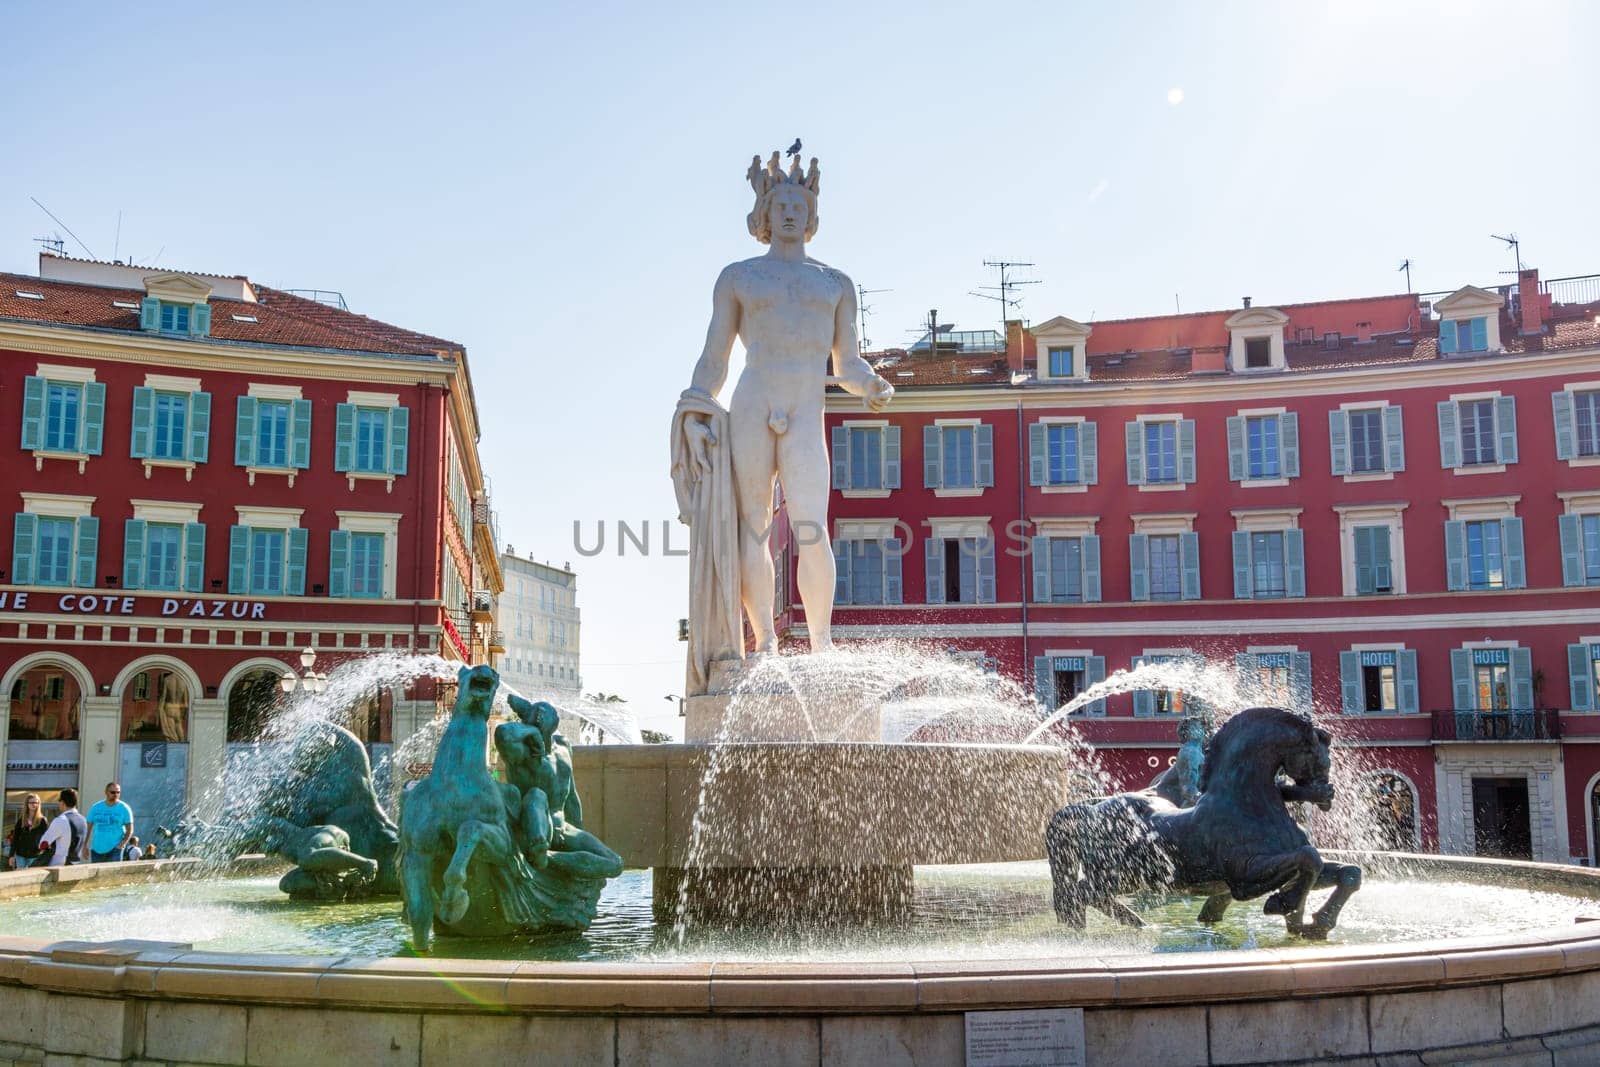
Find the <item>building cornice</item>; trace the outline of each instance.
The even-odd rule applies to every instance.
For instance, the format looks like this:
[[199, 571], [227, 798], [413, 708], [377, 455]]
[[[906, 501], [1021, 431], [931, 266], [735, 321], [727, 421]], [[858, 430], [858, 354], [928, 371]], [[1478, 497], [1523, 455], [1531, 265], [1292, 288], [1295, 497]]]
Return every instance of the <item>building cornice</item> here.
[[[1065, 385], [1042, 382], [1025, 387], [936, 387], [898, 386], [890, 411], [1015, 411], [1019, 403], [1025, 411], [1172, 404], [1181, 397], [1184, 403], [1236, 402], [1373, 392], [1388, 389], [1435, 388], [1445, 385], [1502, 385], [1509, 380], [1565, 374], [1600, 372], [1600, 347], [1551, 352], [1512, 354], [1313, 371], [1290, 371], [1268, 376], [1222, 375], [1206, 377], [1081, 382]], [[830, 393], [826, 399], [830, 414], [860, 410], [858, 398]]]

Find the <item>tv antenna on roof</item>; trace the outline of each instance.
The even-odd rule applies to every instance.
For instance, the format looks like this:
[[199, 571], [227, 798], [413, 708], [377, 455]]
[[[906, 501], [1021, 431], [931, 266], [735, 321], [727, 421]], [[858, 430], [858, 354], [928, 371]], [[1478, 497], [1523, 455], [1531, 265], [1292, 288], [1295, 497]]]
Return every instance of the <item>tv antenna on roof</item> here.
[[30, 196], [30, 200], [37, 206], [70, 236], [85, 252], [92, 259], [99, 259], [68, 226], [58, 218], [36, 198]]
[[1397, 269], [1405, 273], [1406, 277], [1407, 293], [1412, 293], [1411, 276], [1412, 261], [1407, 257]]
[[858, 350], [865, 353], [870, 347], [870, 342], [866, 333], [866, 318], [874, 309], [864, 300], [867, 295], [894, 291], [890, 289], [868, 290], [858, 282], [858, 312], [860, 323], [860, 328], [858, 336]]
[[37, 237], [32, 240], [38, 244], [46, 251], [58, 256], [64, 255], [64, 247], [65, 239], [58, 233], [54, 233], [47, 237]]
[[1519, 240], [1516, 234], [1513, 232], [1506, 236], [1490, 234], [1493, 239], [1499, 240], [1507, 244], [1513, 252], [1516, 260], [1516, 271], [1519, 276], [1522, 270], [1522, 263], [1520, 257], [1520, 247]]
[[1021, 308], [1021, 297], [1013, 295], [1014, 290], [1021, 286], [1040, 284], [1039, 280], [1016, 280], [1011, 277], [1012, 268], [1036, 266], [1033, 262], [1011, 261], [997, 261], [985, 259], [983, 265], [997, 270], [999, 286], [980, 286], [978, 290], [969, 291], [969, 295], [997, 301], [1001, 305], [1002, 324], [1001, 335], [1005, 335], [1009, 308]]

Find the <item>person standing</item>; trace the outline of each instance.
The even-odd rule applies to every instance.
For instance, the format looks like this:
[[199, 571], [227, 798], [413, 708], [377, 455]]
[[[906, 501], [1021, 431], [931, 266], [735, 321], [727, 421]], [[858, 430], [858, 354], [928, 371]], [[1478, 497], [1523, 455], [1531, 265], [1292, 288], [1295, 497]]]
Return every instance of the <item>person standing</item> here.
[[82, 849], [88, 838], [88, 825], [82, 814], [77, 811], [78, 797], [76, 790], [70, 787], [60, 790], [60, 812], [50, 824], [41, 840], [41, 847], [48, 845], [53, 849], [47, 865], [52, 868], [79, 862]]
[[120, 861], [123, 857], [123, 851], [132, 837], [134, 817], [130, 807], [121, 800], [120, 783], [112, 782], [105, 787], [105, 799], [94, 804], [87, 814], [87, 821], [91, 829], [91, 836], [85, 851], [89, 862], [96, 863]]
[[9, 851], [9, 866], [14, 869], [24, 869], [31, 866], [44, 864], [47, 854], [41, 842], [50, 822], [42, 816], [40, 796], [30, 792], [24, 797], [23, 809], [6, 840]]
[[129, 839], [128, 843], [124, 846], [118, 858], [124, 861], [136, 861], [143, 858], [143, 849], [137, 835], [133, 835]]

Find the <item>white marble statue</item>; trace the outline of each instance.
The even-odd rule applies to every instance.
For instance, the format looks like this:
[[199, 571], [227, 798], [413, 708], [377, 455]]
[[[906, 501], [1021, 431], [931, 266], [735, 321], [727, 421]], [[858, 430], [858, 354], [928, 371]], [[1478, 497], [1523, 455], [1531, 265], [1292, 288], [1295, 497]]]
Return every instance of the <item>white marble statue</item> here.
[[[756, 156], [747, 174], [757, 199], [747, 221], [750, 233], [769, 248], [765, 255], [727, 265], [717, 280], [705, 346], [672, 422], [672, 473], [681, 519], [691, 526], [688, 693], [705, 693], [712, 661], [744, 657], [741, 606], [753, 632], [755, 653], [774, 651], [774, 566], [769, 547], [776, 482], [781, 482], [798, 558], [798, 587], [813, 652], [830, 648], [835, 569], [827, 521], [830, 468], [823, 421], [825, 387], [832, 383], [861, 398], [872, 411], [881, 411], [891, 400], [894, 388], [862, 359], [857, 345], [855, 287], [846, 274], [806, 256], [805, 245], [817, 230], [818, 162], [802, 173], [797, 153], [786, 174], [775, 151], [764, 167]], [[747, 362], [726, 410], [716, 399], [726, 380], [734, 338], [745, 344]]]

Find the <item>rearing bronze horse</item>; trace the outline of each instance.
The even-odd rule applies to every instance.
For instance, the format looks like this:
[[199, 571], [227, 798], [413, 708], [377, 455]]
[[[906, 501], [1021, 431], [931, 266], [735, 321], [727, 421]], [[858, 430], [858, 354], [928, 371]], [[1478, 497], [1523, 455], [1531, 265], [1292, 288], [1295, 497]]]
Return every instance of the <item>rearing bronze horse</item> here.
[[[1117, 896], [1148, 888], [1207, 894], [1199, 919], [1218, 922], [1231, 902], [1268, 895], [1263, 912], [1285, 916], [1289, 933], [1313, 939], [1326, 939], [1347, 899], [1362, 885], [1359, 866], [1326, 862], [1287, 810], [1286, 802], [1307, 801], [1326, 807], [1332, 802], [1330, 735], [1302, 717], [1280, 709], [1260, 707], [1239, 712], [1219, 730], [1207, 748], [1199, 798], [1192, 808], [1179, 808], [1154, 789], [1065, 806], [1053, 816], [1045, 833], [1054, 886], [1053, 903], [1059, 921], [1081, 929], [1090, 906], [1128, 925], [1144, 924]], [[1303, 917], [1311, 889], [1332, 887], [1335, 892], [1308, 924]]]

